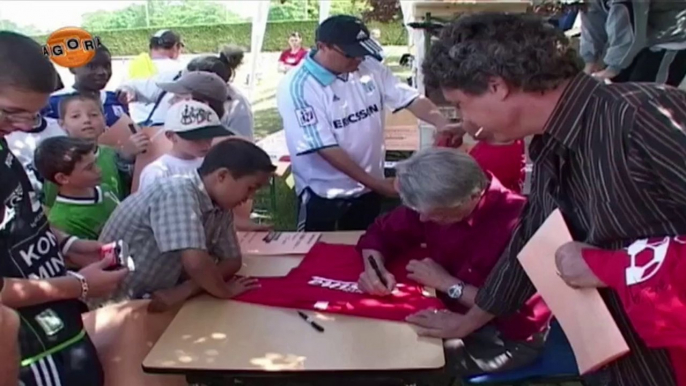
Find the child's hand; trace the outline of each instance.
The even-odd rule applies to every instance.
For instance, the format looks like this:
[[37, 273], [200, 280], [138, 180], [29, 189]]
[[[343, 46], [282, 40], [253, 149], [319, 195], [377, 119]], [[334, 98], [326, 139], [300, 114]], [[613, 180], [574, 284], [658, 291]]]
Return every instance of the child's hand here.
[[128, 141], [123, 145], [121, 149], [122, 155], [129, 159], [133, 159], [139, 154], [147, 150], [150, 145], [150, 139], [146, 134], [142, 132], [138, 132], [130, 136]]
[[257, 279], [248, 277], [235, 277], [227, 282], [228, 287], [231, 294], [231, 298], [235, 297], [243, 293], [261, 287]]

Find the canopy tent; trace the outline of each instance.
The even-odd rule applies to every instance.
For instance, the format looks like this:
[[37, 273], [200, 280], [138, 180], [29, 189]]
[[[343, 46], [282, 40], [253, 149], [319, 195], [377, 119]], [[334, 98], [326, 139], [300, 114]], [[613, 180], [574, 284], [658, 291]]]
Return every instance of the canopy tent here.
[[[271, 1], [256, 1], [255, 11], [252, 21], [251, 48], [251, 57], [249, 83], [248, 85], [250, 98], [252, 99], [256, 82], [256, 75], [259, 61], [259, 57], [262, 49], [269, 11]], [[403, 21], [405, 25], [413, 18], [413, 0], [404, 0], [400, 2], [403, 15]], [[320, 23], [328, 17], [330, 12], [331, 4], [331, 0], [319, 0], [319, 21]], [[413, 41], [420, 41], [416, 38], [421, 36], [421, 32], [417, 32], [408, 27], [408, 45], [411, 46]]]

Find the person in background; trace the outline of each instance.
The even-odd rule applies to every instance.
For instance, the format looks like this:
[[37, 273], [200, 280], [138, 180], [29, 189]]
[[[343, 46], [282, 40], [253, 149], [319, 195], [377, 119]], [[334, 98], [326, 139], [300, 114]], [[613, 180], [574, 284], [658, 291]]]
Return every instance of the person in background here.
[[[357, 247], [362, 256], [365, 268], [357, 284], [362, 291], [379, 296], [388, 296], [394, 289], [396, 280], [384, 265], [396, 257], [425, 245], [426, 259], [412, 260], [407, 264], [408, 278], [434, 289], [450, 311], [445, 314], [463, 314], [473, 307], [477, 291], [484, 283], [507, 245], [526, 202], [525, 198], [508, 190], [492, 175], [484, 173], [472, 157], [457, 149], [429, 148], [420, 151], [396, 166], [396, 182], [403, 205], [376, 220], [359, 240]], [[499, 319], [464, 338], [443, 335], [446, 358], [446, 370], [455, 377], [510, 370], [532, 363], [542, 351], [551, 315], [540, 295], [534, 295], [514, 314]], [[368, 259], [374, 259], [387, 285], [383, 285]], [[425, 311], [409, 317], [408, 322], [423, 318]], [[432, 330], [421, 327], [418, 333], [431, 336]]]
[[[128, 244], [136, 269], [124, 280], [116, 293], [93, 303], [93, 307], [105, 302], [129, 299], [138, 299], [151, 295], [154, 301], [165, 298], [165, 293], [175, 293], [178, 286], [183, 291], [188, 290], [187, 296], [200, 292], [206, 292], [217, 298], [228, 299], [257, 286], [254, 279], [233, 277], [242, 265], [242, 258], [233, 223], [232, 209], [253, 196], [255, 192], [267, 183], [275, 169], [266, 153], [254, 144], [241, 140], [225, 140], [212, 147], [199, 168], [190, 175], [159, 178], [154, 184], [123, 201], [111, 216], [101, 234], [100, 241], [108, 243], [121, 239]], [[196, 125], [201, 123], [196, 118]], [[182, 114], [185, 109], [177, 111]]]
[[[54, 91], [56, 82], [55, 68], [36, 41], [29, 37], [7, 31], [0, 31], [0, 149], [0, 195], [0, 298], [4, 306], [14, 309], [20, 317], [20, 323], [18, 343], [20, 356], [19, 383], [26, 386], [45, 385], [67, 385], [102, 386], [104, 382], [102, 369], [97, 352], [83, 326], [80, 300], [93, 296], [102, 297], [113, 291], [128, 272], [127, 268], [107, 272], [105, 262], [94, 263], [76, 272], [67, 271], [62, 257], [73, 258], [80, 254], [85, 258], [98, 259], [102, 244], [95, 241], [81, 240], [50, 227], [46, 216], [22, 166], [13, 155], [3, 137], [17, 130], [29, 130], [34, 127], [40, 111], [46, 104], [50, 93]], [[13, 381], [3, 367], [1, 382]], [[0, 350], [12, 349], [12, 344], [2, 343]], [[6, 367], [9, 362], [2, 360], [0, 366]], [[8, 338], [7, 331], [3, 331], [0, 336]]]
[[97, 48], [94, 58], [87, 64], [83, 66], [69, 69], [74, 76], [75, 82], [73, 87], [63, 88], [51, 95], [48, 105], [41, 113], [46, 117], [53, 120], [58, 120], [61, 118], [59, 114], [59, 105], [62, 98], [76, 93], [98, 99], [102, 102], [102, 109], [104, 113], [106, 127], [112, 126], [124, 115], [129, 115], [128, 106], [120, 102], [115, 92], [111, 91], [106, 91], [105, 89], [112, 75], [112, 62], [111, 55], [108, 49], [104, 45]]
[[[524, 186], [526, 174], [526, 153], [524, 140], [517, 140], [504, 143], [496, 143], [485, 138], [481, 138], [468, 152], [479, 164], [484, 171], [491, 173], [499, 180], [504, 187], [518, 194], [521, 194]], [[459, 148], [463, 146], [466, 132], [462, 129], [461, 134], [449, 133], [443, 132], [436, 136], [435, 142], [435, 146], [444, 147]], [[471, 128], [470, 132], [476, 132], [476, 129]]]
[[[225, 113], [221, 118], [222, 124], [238, 136], [242, 137], [250, 141], [254, 141], [254, 118], [251, 105], [246, 96], [237, 89], [237, 87], [229, 85], [228, 90], [228, 96], [225, 105]], [[201, 56], [190, 61], [187, 67], [187, 71], [202, 71], [214, 73], [227, 83], [233, 78], [233, 71], [219, 57], [213, 56]]]
[[397, 197], [392, 179], [386, 179], [384, 173], [384, 106], [396, 111], [407, 108], [418, 118], [442, 130], [449, 125], [448, 121], [430, 100], [397, 79], [390, 69], [379, 62], [379, 48], [369, 37], [369, 31], [361, 20], [352, 16], [338, 15], [329, 18], [320, 25], [316, 33], [317, 49], [309, 53], [301, 66], [285, 75], [277, 90], [277, 107], [282, 118], [298, 197], [298, 229], [310, 231], [365, 230], [380, 212], [382, 196]]
[[289, 37], [288, 42], [290, 47], [287, 49], [281, 52], [278, 61], [278, 71], [282, 73], [286, 73], [300, 64], [307, 54], [307, 50], [302, 47], [302, 39], [299, 32], [293, 32]]
[[[119, 203], [119, 198], [107, 185], [101, 184], [101, 171], [97, 164], [96, 152], [97, 148], [96, 144], [85, 139], [65, 137], [54, 137], [45, 140], [37, 149], [35, 157], [36, 169], [44, 179], [53, 183], [58, 187], [57, 197], [49, 212], [48, 219], [51, 225], [64, 232], [84, 239], [97, 240], [101, 230], [110, 215]], [[72, 266], [78, 267], [85, 266], [84, 262], [67, 261]]]
[[[169, 152], [161, 156], [151, 163], [145, 166], [140, 175], [139, 190], [144, 190], [154, 185], [157, 180], [167, 177], [193, 174], [202, 163], [204, 158], [210, 150], [214, 138], [227, 136], [231, 133], [221, 124], [217, 115], [210, 107], [200, 102], [192, 100], [184, 100], [176, 103], [169, 109], [163, 130], [165, 135], [173, 145]], [[184, 80], [188, 78], [180, 78]]]
[[386, 54], [381, 43], [381, 33], [380, 29], [376, 28], [375, 28], [370, 31], [370, 36], [373, 41], [381, 48], [379, 52], [379, 54], [381, 58], [381, 62], [384, 62], [386, 58]]
[[650, 1], [642, 0], [620, 1], [590, 0], [581, 14], [582, 26], [581, 30], [580, 53], [585, 63], [585, 72], [601, 79], [605, 79], [615, 82], [652, 82], [663, 83], [673, 86], [679, 86], [686, 74], [686, 1]]
[[[220, 50], [219, 55], [220, 60], [230, 69], [232, 73], [232, 78], [230, 79], [230, 83], [234, 81], [237, 74], [237, 70], [243, 63], [245, 50], [241, 47], [233, 44], [223, 46]], [[245, 84], [248, 84], [246, 76], [246, 80]]]
[[[129, 194], [133, 163], [136, 155], [146, 150], [150, 143], [149, 137], [141, 132], [132, 134], [126, 144], [119, 150], [106, 146], [97, 144], [99, 138], [104, 132], [106, 127], [103, 113], [99, 100], [87, 95], [73, 94], [62, 98], [59, 106], [60, 126], [65, 129], [69, 137], [87, 140], [96, 146], [96, 163], [102, 174], [102, 183], [121, 200]], [[58, 192], [58, 186], [47, 180], [43, 185], [43, 202], [46, 207], [52, 207]]]
[[[626, 247], [637, 239], [686, 234], [686, 192], [684, 158], [686, 151], [686, 92], [654, 83], [631, 83], [607, 84], [585, 74], [577, 53], [563, 32], [544, 22], [540, 17], [522, 14], [480, 13], [466, 15], [443, 27], [440, 36], [431, 46], [422, 69], [427, 87], [440, 87], [446, 100], [458, 107], [463, 120], [480, 129], [469, 134], [479, 139], [481, 135], [502, 143], [532, 136], [529, 151], [533, 167], [527, 205], [504, 253], [476, 296], [475, 305], [464, 316], [441, 319], [428, 316], [421, 324], [459, 338], [467, 336], [498, 316], [512, 314], [537, 291], [516, 257], [553, 211], [559, 209], [573, 240], [600, 248], [613, 250]], [[615, 291], [600, 287], [599, 292], [632, 352], [611, 362], [593, 376], [608, 377], [613, 386], [676, 386], [673, 366], [665, 350], [647, 347], [633, 328]], [[518, 39], [502, 39], [515, 35]]]
[[149, 54], [142, 54], [132, 62], [129, 68], [129, 78], [119, 86], [117, 90], [120, 100], [128, 104], [130, 109], [131, 118], [141, 126], [162, 126], [171, 97], [156, 86], [158, 82], [167, 82], [178, 78], [183, 68], [183, 64], [179, 59], [184, 47], [180, 35], [170, 30], [160, 30], [151, 37], [149, 45], [150, 50]]

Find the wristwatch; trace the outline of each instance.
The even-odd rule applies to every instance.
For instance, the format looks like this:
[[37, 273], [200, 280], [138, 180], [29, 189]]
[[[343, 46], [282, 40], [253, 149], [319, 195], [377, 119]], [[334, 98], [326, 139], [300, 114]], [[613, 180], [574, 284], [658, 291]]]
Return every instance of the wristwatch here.
[[79, 280], [81, 287], [81, 294], [79, 298], [79, 299], [84, 300], [86, 299], [89, 291], [89, 287], [87, 282], [84, 276], [79, 273], [71, 271], [67, 271], [67, 275], [71, 276]]
[[462, 297], [464, 290], [464, 283], [460, 282], [449, 287], [447, 292], [448, 296], [452, 299], [458, 300]]

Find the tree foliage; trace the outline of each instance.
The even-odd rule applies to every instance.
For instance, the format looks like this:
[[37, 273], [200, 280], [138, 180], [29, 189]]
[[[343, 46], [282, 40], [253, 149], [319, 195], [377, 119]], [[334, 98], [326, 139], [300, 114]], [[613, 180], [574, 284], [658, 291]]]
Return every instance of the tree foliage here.
[[[268, 21], [319, 20], [319, 0], [271, 0]], [[345, 14], [359, 15], [368, 9], [369, 7], [365, 0], [335, 0], [331, 2], [330, 15]]]
[[208, 1], [186, 0], [176, 1], [171, 1], [147, 0], [147, 16], [146, 12], [146, 4], [134, 4], [119, 10], [106, 12], [102, 11], [87, 13], [82, 16], [82, 28], [95, 31], [138, 28], [147, 27], [149, 18], [149, 26], [171, 27], [180, 26], [217, 24], [239, 22], [246, 20], [219, 3]]
[[34, 36], [46, 32], [41, 30], [37, 27], [33, 25], [20, 25], [10, 20], [0, 19], [0, 30], [7, 30], [19, 33], [30, 36]]
[[399, 0], [364, 0], [368, 6], [366, 10], [362, 12], [362, 16], [365, 21], [376, 21], [384, 23], [395, 21], [402, 20], [402, 12]]

